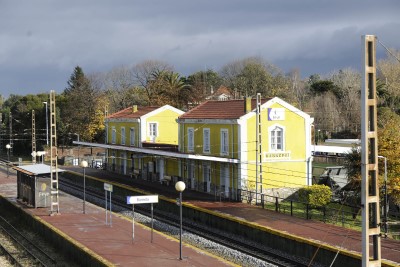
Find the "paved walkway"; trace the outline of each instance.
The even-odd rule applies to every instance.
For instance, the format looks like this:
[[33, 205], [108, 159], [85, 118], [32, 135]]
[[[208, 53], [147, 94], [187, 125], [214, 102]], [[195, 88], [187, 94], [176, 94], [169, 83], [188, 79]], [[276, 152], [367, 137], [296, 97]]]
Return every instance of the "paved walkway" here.
[[[344, 250], [357, 253], [361, 255], [362, 246], [361, 236], [361, 232], [332, 225], [323, 223], [318, 221], [307, 220], [283, 214], [242, 203], [211, 202], [197, 201], [188, 201], [192, 204], [207, 209], [223, 213], [255, 223], [266, 227], [274, 231], [295, 236], [296, 238], [313, 241], [318, 244], [332, 246]], [[382, 258], [400, 264], [400, 241], [382, 238], [381, 246]]]
[[[268, 210], [255, 206], [242, 203], [223, 202], [215, 201], [215, 197], [204, 193], [189, 190], [185, 190], [184, 201], [203, 208], [230, 215], [243, 220], [261, 225], [275, 232], [290, 235], [295, 238], [361, 254], [361, 233], [356, 231], [315, 221], [298, 218]], [[71, 201], [72, 206], [68, 208], [62, 199], [62, 215], [54, 217], [39, 214], [59, 227], [64, 226], [63, 217], [70, 217], [69, 222], [79, 219], [82, 229], [75, 228], [75, 234], [72, 229], [70, 234], [76, 237], [78, 241], [88, 243], [100, 254], [106, 256], [115, 262], [128, 257], [127, 255], [134, 252], [119, 251], [119, 243], [114, 245], [108, 244], [107, 240], [112, 241], [116, 238], [105, 225], [105, 215], [102, 209], [92, 207], [88, 215], [77, 214], [77, 210], [82, 206], [81, 200], [75, 199], [75, 204]], [[132, 179], [126, 176], [95, 169], [87, 168], [85, 174], [105, 179], [111, 177], [122, 182], [127, 182], [131, 185], [154, 194], [159, 194], [167, 197], [176, 198], [177, 194], [173, 186], [168, 187], [159, 183], [153, 183], [138, 179]], [[118, 221], [113, 228], [121, 229], [121, 237], [126, 247], [140, 251], [141, 246], [146, 244], [146, 248], [140, 253], [146, 253], [154, 244], [149, 244], [150, 234], [147, 229], [143, 229], [143, 235], [138, 233], [138, 239], [133, 242], [132, 247], [127, 246], [132, 242], [131, 238], [132, 224], [125, 221], [121, 227]], [[382, 238], [382, 258], [388, 262], [392, 262], [400, 266], [400, 241]], [[177, 241], [166, 240], [165, 247], [159, 247], [160, 251], [170, 253], [162, 257], [168, 263], [173, 262], [172, 266], [176, 266], [176, 257], [179, 253]], [[202, 260], [196, 261], [189, 248], [184, 247], [184, 251], [188, 256], [187, 263], [197, 263], [191, 266], [212, 266]], [[100, 231], [105, 236], [110, 234], [110, 238], [92, 239], [84, 237], [92, 231]], [[83, 171], [78, 167], [66, 167], [66, 169], [78, 172]], [[156, 260], [152, 256], [142, 259], [144, 264], [147, 258], [150, 263]], [[0, 182], [0, 194], [6, 193], [6, 191]], [[218, 261], [217, 265], [226, 264], [210, 257], [206, 258]], [[104, 242], [101, 248], [96, 248], [99, 242]], [[138, 253], [134, 255], [136, 261], [140, 257]], [[10, 194], [15, 194], [16, 190], [10, 189]], [[0, 181], [4, 178], [0, 172]], [[194, 255], [200, 253], [193, 250]], [[154, 239], [161, 240], [161, 236]]]
[[76, 198], [61, 192], [60, 195], [60, 215], [49, 216], [49, 208], [29, 208], [16, 202], [16, 194], [17, 190], [15, 174], [11, 174], [7, 179], [7, 173], [0, 169], [0, 194], [11, 201], [25, 209], [25, 211], [40, 218], [40, 219], [56, 228], [65, 235], [77, 241], [82, 249], [87, 249], [100, 256], [106, 264], [120, 266], [161, 266], [165, 267], [184, 266], [197, 266], [201, 267], [216, 266], [235, 266], [235, 265], [188, 245], [184, 244], [182, 250], [183, 260], [179, 260], [179, 241], [155, 231], [153, 235], [153, 242], [151, 242], [151, 230], [147, 227], [135, 223], [135, 232], [134, 239], [132, 239], [132, 221], [127, 220], [114, 214], [112, 217], [112, 226], [106, 224], [105, 210], [86, 202], [86, 214], [82, 214], [82, 200]]
[[[214, 196], [191, 190], [185, 190], [184, 197], [184, 201], [200, 207], [230, 215], [249, 222], [253, 222], [280, 233], [289, 234], [299, 239], [308, 240], [323, 245], [332, 246], [336, 248], [341, 249], [360, 254], [362, 249], [361, 232], [324, 223], [317, 221], [303, 219], [265, 209], [260, 207], [243, 203], [229, 202], [220, 202]], [[131, 185], [148, 191], [155, 194], [161, 194], [168, 197], [176, 198], [177, 194], [173, 186], [168, 187], [159, 183], [153, 183], [139, 179], [131, 179], [124, 175], [116, 174], [101, 170], [87, 168], [86, 172], [93, 176], [105, 179], [109, 178], [118, 179], [122, 182], [126, 182]], [[381, 238], [381, 245], [382, 259], [397, 263], [400, 267], [400, 241], [391, 239]], [[72, 171], [81, 172], [81, 168], [77, 167], [66, 167]]]

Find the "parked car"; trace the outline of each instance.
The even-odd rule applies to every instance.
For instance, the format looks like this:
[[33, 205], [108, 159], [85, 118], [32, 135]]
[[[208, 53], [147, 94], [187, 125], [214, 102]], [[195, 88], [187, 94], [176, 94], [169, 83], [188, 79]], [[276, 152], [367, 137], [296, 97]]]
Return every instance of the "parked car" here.
[[335, 166], [331, 167], [326, 167], [324, 171], [319, 178], [318, 183], [319, 184], [323, 184], [329, 186], [332, 190], [333, 192], [339, 190], [348, 184], [347, 169], [343, 166]]
[[343, 198], [343, 194], [342, 189], [343, 188], [348, 184], [347, 169], [343, 166], [334, 166], [332, 167], [326, 167], [324, 171], [320, 176], [318, 180], [318, 184], [322, 184], [327, 186], [331, 188], [332, 192], [332, 197], [333, 201], [339, 201], [341, 202]]

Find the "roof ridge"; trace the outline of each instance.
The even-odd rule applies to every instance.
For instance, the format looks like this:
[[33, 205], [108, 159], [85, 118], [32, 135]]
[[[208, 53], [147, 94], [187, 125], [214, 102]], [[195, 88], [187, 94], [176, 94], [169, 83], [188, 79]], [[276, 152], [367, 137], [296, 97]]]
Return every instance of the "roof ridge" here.
[[188, 114], [193, 113], [191, 112], [195, 111], [206, 104], [206, 103], [211, 102], [212, 102], [212, 100], [208, 100], [196, 106], [188, 111], [184, 113], [177, 118], [179, 118]]

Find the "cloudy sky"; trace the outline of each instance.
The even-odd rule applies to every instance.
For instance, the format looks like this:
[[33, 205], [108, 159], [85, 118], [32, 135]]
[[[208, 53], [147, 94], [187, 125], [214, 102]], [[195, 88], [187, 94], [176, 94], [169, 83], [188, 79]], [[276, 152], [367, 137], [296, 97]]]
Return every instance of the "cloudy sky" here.
[[[75, 66], [80, 65], [85, 73], [106, 72], [117, 66], [132, 66], [148, 59], [165, 61], [174, 66], [176, 71], [185, 76], [196, 71], [212, 68], [216, 71], [229, 62], [251, 56], [259, 56], [287, 72], [296, 67], [304, 78], [314, 73], [324, 74], [343, 68], [350, 67], [360, 70], [361, 54], [361, 36], [367, 34], [376, 35], [382, 43], [391, 48], [400, 49], [400, 0], [394, 0], [197, 0], [79, 0], [58, 1], [50, 0], [0, 0], [0, 94], [7, 97], [11, 94], [33, 94], [55, 90], [61, 94]], [[384, 47], [377, 45], [378, 58], [386, 57]]]

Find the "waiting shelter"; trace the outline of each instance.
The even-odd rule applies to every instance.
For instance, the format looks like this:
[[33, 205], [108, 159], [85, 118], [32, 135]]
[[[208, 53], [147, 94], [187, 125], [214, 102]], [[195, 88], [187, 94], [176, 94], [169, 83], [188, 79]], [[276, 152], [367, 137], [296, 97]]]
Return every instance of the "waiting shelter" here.
[[[50, 193], [51, 187], [51, 166], [44, 164], [35, 164], [33, 165], [17, 166], [13, 167], [17, 172], [17, 198], [23, 201], [29, 206], [36, 208], [41, 207], [50, 207], [51, 201]], [[57, 172], [62, 172], [65, 170], [57, 169]]]

